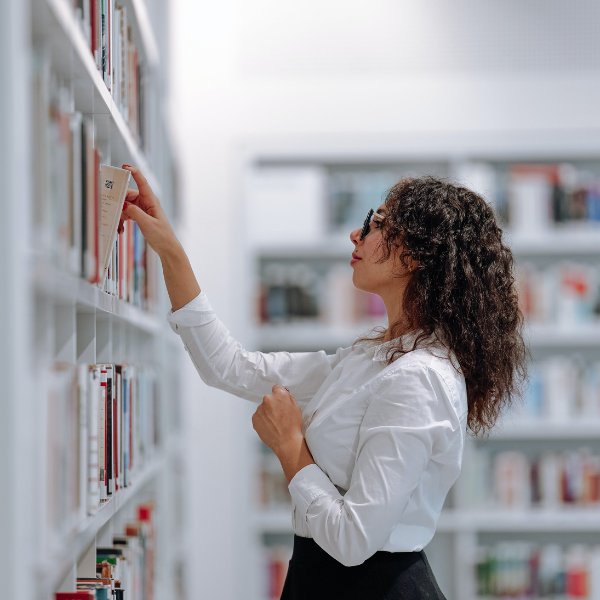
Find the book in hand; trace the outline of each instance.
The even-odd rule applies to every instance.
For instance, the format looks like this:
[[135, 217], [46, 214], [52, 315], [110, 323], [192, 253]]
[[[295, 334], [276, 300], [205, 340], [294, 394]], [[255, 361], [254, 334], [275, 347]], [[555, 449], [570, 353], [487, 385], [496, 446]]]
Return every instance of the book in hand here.
[[129, 171], [106, 165], [101, 165], [101, 201], [100, 230], [101, 234], [100, 271], [100, 278], [102, 282], [106, 276], [113, 248], [116, 240], [119, 221], [127, 192], [130, 175]]

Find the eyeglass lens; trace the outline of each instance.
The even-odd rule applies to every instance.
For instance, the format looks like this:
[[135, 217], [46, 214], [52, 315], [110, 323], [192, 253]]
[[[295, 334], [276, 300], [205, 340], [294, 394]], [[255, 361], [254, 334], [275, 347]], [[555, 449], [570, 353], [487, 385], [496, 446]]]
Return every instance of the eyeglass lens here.
[[372, 217], [375, 211], [371, 208], [369, 211], [367, 216], [364, 222], [360, 237], [360, 241], [361, 240], [369, 233], [370, 229], [370, 222]]

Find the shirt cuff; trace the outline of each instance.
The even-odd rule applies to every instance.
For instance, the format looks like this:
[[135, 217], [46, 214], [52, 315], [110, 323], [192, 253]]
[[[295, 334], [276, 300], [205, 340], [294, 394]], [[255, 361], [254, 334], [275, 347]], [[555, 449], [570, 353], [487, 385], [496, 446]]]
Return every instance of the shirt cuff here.
[[200, 294], [183, 307], [174, 312], [171, 309], [167, 314], [167, 320], [175, 333], [179, 334], [179, 327], [192, 327], [205, 324], [210, 322], [216, 318], [216, 313], [212, 308], [205, 293], [201, 292]]
[[331, 481], [323, 471], [315, 464], [311, 464], [304, 467], [296, 473], [288, 485], [288, 489], [291, 495], [295, 521], [301, 531], [306, 529], [307, 517], [308, 510], [312, 503], [319, 497], [329, 493], [334, 493], [339, 496], [339, 493]]

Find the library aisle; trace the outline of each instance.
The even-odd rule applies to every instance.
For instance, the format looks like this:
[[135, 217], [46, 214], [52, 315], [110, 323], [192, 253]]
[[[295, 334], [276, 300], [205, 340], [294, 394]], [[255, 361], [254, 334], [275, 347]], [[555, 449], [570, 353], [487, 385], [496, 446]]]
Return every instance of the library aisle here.
[[382, 299], [353, 287], [349, 235], [401, 177], [429, 174], [462, 183], [481, 193], [492, 205], [516, 258], [515, 275], [532, 360], [530, 380], [521, 402], [486, 439], [469, 437], [459, 478], [445, 501], [434, 538], [424, 549], [447, 600], [529, 599], [600, 600], [600, 70], [599, 3], [534, 0], [524, 3], [430, 0], [341, 0], [276, 3], [263, 0], [10, 0], [4, 3], [0, 31], [4, 78], [0, 90], [0, 383], [0, 597], [33, 600], [111, 600], [275, 600], [280, 597], [293, 542], [291, 498], [278, 458], [259, 440], [250, 421], [257, 405], [205, 385], [165, 317], [171, 307], [159, 260], [131, 220], [117, 233], [124, 165], [139, 166], [156, 193], [187, 252], [199, 282], [223, 323], [247, 350], [332, 353], [388, 320]]

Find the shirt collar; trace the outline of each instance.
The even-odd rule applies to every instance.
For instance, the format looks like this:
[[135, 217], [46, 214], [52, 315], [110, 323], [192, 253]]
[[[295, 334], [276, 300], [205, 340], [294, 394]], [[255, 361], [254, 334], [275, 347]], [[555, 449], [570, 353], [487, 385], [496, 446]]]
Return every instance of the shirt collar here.
[[373, 343], [372, 341], [366, 340], [357, 343], [364, 351], [365, 355], [376, 361], [383, 361], [387, 360], [386, 353], [391, 346], [397, 346], [400, 339], [402, 341], [402, 345], [405, 349], [411, 347], [420, 331], [420, 329], [416, 329], [402, 336], [400, 336], [389, 341], [380, 343]]

